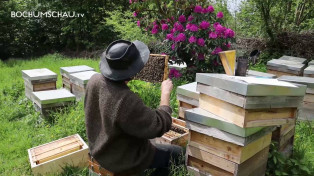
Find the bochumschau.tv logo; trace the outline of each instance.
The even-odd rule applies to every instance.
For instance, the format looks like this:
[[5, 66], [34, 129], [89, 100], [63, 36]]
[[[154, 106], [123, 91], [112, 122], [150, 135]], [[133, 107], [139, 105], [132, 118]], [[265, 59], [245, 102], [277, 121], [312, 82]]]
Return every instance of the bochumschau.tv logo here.
[[84, 17], [84, 14], [82, 13], [78, 13], [74, 11], [69, 11], [65, 12], [59, 11], [49, 11], [45, 12], [31, 11], [11, 11], [11, 17], [14, 18], [77, 18]]

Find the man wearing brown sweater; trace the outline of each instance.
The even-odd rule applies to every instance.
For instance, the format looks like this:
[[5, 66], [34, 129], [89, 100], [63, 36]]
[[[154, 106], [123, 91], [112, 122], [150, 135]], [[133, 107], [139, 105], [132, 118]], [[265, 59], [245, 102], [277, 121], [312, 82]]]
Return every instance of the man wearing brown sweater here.
[[85, 113], [87, 133], [91, 157], [95, 159], [100, 166], [118, 175], [134, 175], [142, 172], [148, 168], [156, 168], [153, 175], [157, 175], [161, 176], [169, 174], [170, 157], [176, 162], [182, 152], [181, 148], [177, 146], [167, 145], [154, 145], [148, 140], [161, 136], [166, 132], [170, 130], [172, 121], [171, 116], [172, 111], [169, 105], [170, 94], [173, 86], [171, 81], [167, 80], [162, 83], [161, 90], [161, 99], [159, 109], [152, 109], [144, 105], [141, 99], [127, 87], [127, 82], [133, 77], [142, 69], [148, 60], [150, 54], [147, 46], [143, 43], [139, 41], [130, 42], [123, 40], [119, 40], [110, 44], [106, 50], [102, 55], [101, 59], [100, 68], [101, 74], [95, 74], [88, 82], [85, 99]]

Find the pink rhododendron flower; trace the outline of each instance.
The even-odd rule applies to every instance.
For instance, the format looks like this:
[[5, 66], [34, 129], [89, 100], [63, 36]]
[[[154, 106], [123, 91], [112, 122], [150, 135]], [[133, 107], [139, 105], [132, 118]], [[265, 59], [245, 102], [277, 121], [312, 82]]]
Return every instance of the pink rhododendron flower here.
[[171, 47], [172, 51], [173, 49], [174, 51], [176, 46], [174, 42]]
[[176, 42], [182, 42], [186, 40], [186, 37], [184, 33], [179, 33], [181, 34], [178, 34], [176, 38]]
[[186, 29], [189, 30], [192, 24], [190, 23], [189, 22], [186, 26]]
[[210, 24], [210, 23], [206, 21], [202, 21], [200, 24], [199, 28], [200, 26], [200, 30], [201, 29], [205, 30], [209, 28]]
[[223, 18], [224, 17], [223, 12], [221, 12], [221, 11], [217, 13], [217, 18]]
[[202, 53], [198, 53], [198, 59], [200, 60], [204, 60], [205, 59], [205, 55]]
[[206, 8], [205, 7], [202, 11], [203, 15], [204, 14], [208, 13], [208, 9]]
[[235, 34], [234, 31], [228, 28], [228, 29], [225, 30], [224, 34], [225, 38], [233, 38]]
[[162, 30], [164, 31], [169, 29], [169, 26], [166, 24], [162, 24]]
[[174, 78], [178, 78], [182, 76], [182, 74], [177, 70], [175, 68], [171, 68], [169, 72], [169, 77], [170, 79]]
[[197, 40], [198, 39], [194, 36], [191, 36], [189, 39], [189, 43], [195, 43]]
[[191, 14], [188, 18], [188, 21], [192, 21], [194, 18]]
[[209, 38], [216, 39], [218, 37], [216, 33], [214, 32], [210, 32], [209, 37]]
[[215, 28], [219, 25], [221, 24], [219, 22], [215, 22], [213, 26]]
[[228, 48], [232, 47], [231, 46], [231, 45], [232, 44], [228, 43], [224, 45]]
[[199, 38], [197, 41], [197, 44], [200, 46], [204, 46], [205, 44], [205, 40], [203, 38]]
[[201, 6], [197, 5], [196, 7], [195, 5], [194, 12], [197, 13], [202, 13], [203, 8]]
[[207, 9], [209, 13], [210, 13], [214, 12], [214, 8], [211, 4]]
[[190, 31], [193, 32], [197, 32], [198, 30], [198, 26], [195, 24], [191, 24], [189, 28]]
[[167, 34], [166, 39], [171, 40], [175, 39], [174, 38], [174, 37], [173, 33], [169, 33], [171, 34]]
[[137, 21], [137, 26], [140, 27], [140, 21]]
[[133, 14], [134, 17], [137, 17], [138, 14], [135, 12]]
[[186, 22], [186, 17], [183, 15], [181, 15], [178, 20], [179, 20], [180, 23], [182, 23]]
[[184, 30], [183, 24], [182, 26], [181, 24], [177, 22], [177, 23], [174, 24], [174, 27], [176, 31], [183, 32]]
[[210, 54], [214, 55], [219, 54], [217, 53], [222, 52], [222, 49], [220, 47], [216, 47], [215, 50]]
[[177, 32], [176, 31], [174, 27], [170, 32], [173, 33]]
[[132, 0], [129, 0], [129, 3], [132, 4]]
[[215, 27], [215, 30], [218, 35], [224, 33], [225, 29], [224, 27], [219, 24]]
[[158, 28], [153, 28], [151, 32], [153, 34], [157, 34], [158, 32]]

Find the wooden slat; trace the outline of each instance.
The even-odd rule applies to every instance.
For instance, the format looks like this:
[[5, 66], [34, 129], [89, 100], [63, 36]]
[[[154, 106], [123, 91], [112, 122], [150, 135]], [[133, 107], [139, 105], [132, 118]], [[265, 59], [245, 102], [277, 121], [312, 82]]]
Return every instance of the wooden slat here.
[[273, 74], [277, 76], [278, 77], [286, 75], [292, 76], [296, 76], [297, 74], [283, 72], [269, 69], [267, 69], [267, 73]]
[[185, 127], [186, 126], [186, 122], [183, 120], [177, 118], [173, 118], [172, 116], [172, 123], [176, 124], [180, 126]]
[[164, 74], [163, 80], [167, 80], [169, 77], [169, 66], [168, 68], [169, 55], [166, 55], [165, 59], [165, 63]]
[[[309, 102], [314, 103], [314, 94], [306, 94], [304, 97], [304, 102]], [[313, 108], [314, 110], [314, 107]]]
[[245, 161], [263, 149], [270, 145], [271, 139], [271, 133], [268, 134], [256, 140], [245, 146], [241, 146], [228, 142], [209, 136], [193, 131], [190, 130], [190, 136], [189, 145], [196, 147], [200, 149], [216, 155], [239, 164], [243, 163]]
[[33, 86], [33, 90], [36, 91], [51, 90], [57, 89], [56, 88], [56, 82], [47, 82], [49, 83], [35, 84]]
[[[277, 123], [276, 119], [282, 119], [295, 118], [297, 109], [295, 108], [283, 108], [269, 109], [247, 110], [229, 103], [223, 101], [210, 96], [204, 94], [200, 94], [200, 108], [204, 109], [214, 114], [230, 121], [242, 128], [247, 127], [269, 126], [281, 124], [285, 122], [279, 121]], [[268, 120], [270, 123], [264, 123], [263, 120]]]

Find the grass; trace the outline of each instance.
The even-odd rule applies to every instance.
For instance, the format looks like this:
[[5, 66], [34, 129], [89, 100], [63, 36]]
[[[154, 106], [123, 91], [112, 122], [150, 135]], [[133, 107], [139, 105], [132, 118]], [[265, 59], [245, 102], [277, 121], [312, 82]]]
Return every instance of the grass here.
[[[83, 65], [87, 65], [92, 67], [99, 71], [98, 67], [99, 61], [87, 59], [73, 59], [65, 58], [59, 55], [48, 55], [40, 58], [26, 61], [20, 60], [10, 60], [6, 62], [0, 62], [0, 122], [0, 175], [32, 175], [28, 158], [27, 149], [45, 143], [67, 136], [78, 133], [86, 142], [85, 122], [82, 102], [78, 102], [67, 108], [51, 114], [54, 120], [50, 121], [46, 121], [40, 117], [39, 113], [35, 111], [31, 102], [25, 98], [24, 91], [24, 86], [21, 71], [25, 69], [46, 68], [58, 73], [61, 66]], [[313, 123], [300, 122], [297, 125], [296, 131], [295, 150], [299, 158], [303, 158], [310, 168], [313, 168], [314, 163], [313, 158], [314, 145]], [[160, 84], [150, 84], [139, 81], [133, 81], [129, 83], [130, 88], [142, 98], [145, 104], [153, 108], [158, 106], [160, 93]], [[58, 175], [88, 175], [88, 169], [65, 168], [65, 172]], [[187, 174], [184, 164], [179, 166], [172, 166], [172, 175], [177, 176], [182, 176]], [[176, 115], [178, 106], [176, 99], [176, 94], [174, 90], [171, 96], [171, 105], [174, 110], [174, 116]], [[57, 85], [60, 89], [62, 83], [60, 73], [59, 75]], [[175, 87], [183, 83], [174, 81]]]

